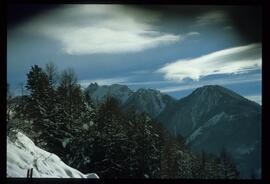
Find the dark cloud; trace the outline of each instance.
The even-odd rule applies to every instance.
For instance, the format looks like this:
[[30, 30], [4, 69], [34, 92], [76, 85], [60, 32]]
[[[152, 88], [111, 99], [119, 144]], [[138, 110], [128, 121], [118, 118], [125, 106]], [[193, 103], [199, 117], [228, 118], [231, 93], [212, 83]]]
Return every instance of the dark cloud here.
[[237, 6], [233, 7], [229, 7], [228, 9], [228, 13], [230, 17], [233, 26], [240, 36], [249, 42], [261, 42], [262, 30], [262, 8], [259, 6]]
[[[125, 5], [128, 11], [126, 13], [133, 9], [134, 11], [139, 10], [140, 12], [137, 16], [140, 18], [147, 15], [147, 13], [144, 16], [141, 12], [149, 12], [160, 14], [164, 21], [170, 21], [171, 19], [175, 20], [180, 19], [194, 20], [198, 17], [210, 12], [214, 12], [219, 11], [224, 12], [228, 17], [230, 22], [228, 26], [232, 27], [242, 38], [248, 42], [261, 42], [262, 22], [262, 8], [259, 6], [214, 6], [176, 5]], [[14, 5], [8, 5], [7, 18], [8, 28], [11, 29], [15, 26], [21, 23], [26, 21], [31, 18], [54, 9], [59, 8], [60, 5], [22, 5], [16, 4]]]
[[163, 15], [165, 21], [181, 19], [181, 20], [186, 19], [187, 21], [191, 21], [205, 14], [212, 12], [222, 12], [226, 15], [227, 19], [227, 25], [233, 28], [239, 35], [241, 37], [249, 43], [254, 42], [261, 42], [262, 22], [262, 8], [259, 6], [209, 6], [179, 5], [166, 5], [168, 6], [160, 5], [152, 6], [154, 5], [149, 5], [147, 6], [133, 6], [133, 8], [142, 10], [147, 11], [151, 11]]
[[25, 22], [30, 19], [38, 15], [49, 11], [55, 9], [59, 7], [59, 5], [35, 5], [27, 4], [29, 5], [23, 4], [9, 4], [7, 8], [7, 23], [8, 29], [12, 29], [21, 23]]

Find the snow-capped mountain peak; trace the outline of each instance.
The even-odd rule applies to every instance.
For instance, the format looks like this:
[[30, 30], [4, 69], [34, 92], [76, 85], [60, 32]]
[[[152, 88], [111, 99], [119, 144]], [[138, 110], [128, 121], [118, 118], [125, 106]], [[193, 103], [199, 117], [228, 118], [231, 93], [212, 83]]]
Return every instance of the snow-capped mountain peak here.
[[144, 112], [148, 113], [151, 117], [155, 117], [158, 116], [167, 105], [174, 102], [175, 100], [171, 97], [165, 94], [163, 94], [159, 91], [154, 89], [148, 89], [140, 88], [128, 99], [124, 105], [125, 108], [134, 107], [137, 111]]
[[99, 102], [103, 102], [109, 97], [113, 97], [117, 99], [121, 104], [125, 103], [128, 98], [133, 94], [133, 91], [129, 89], [126, 85], [112, 84], [114, 85], [106, 85], [100, 86], [96, 83], [92, 83], [87, 87], [85, 92], [90, 96], [94, 104], [101, 103]]
[[117, 99], [120, 103], [120, 104], [123, 108], [124, 109], [129, 109], [130, 107], [134, 107], [136, 111], [148, 113], [151, 117], [155, 117], [169, 104], [175, 101], [176, 100], [168, 95], [164, 94], [157, 90], [149, 88], [148, 89], [142, 88], [139, 89], [135, 92], [134, 92], [124, 85], [114, 84], [110, 85], [106, 85], [100, 86], [96, 83], [91, 83], [88, 87], [85, 92], [89, 95], [94, 103], [95, 104], [103, 102], [109, 97], [113, 97]]

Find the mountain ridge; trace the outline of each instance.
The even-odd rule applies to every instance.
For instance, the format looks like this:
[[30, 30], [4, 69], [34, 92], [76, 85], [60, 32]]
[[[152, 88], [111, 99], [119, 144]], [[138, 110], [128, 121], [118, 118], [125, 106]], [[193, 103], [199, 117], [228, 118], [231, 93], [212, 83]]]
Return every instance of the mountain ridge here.
[[[247, 177], [251, 169], [260, 169], [261, 125], [261, 106], [253, 101], [249, 100], [226, 88], [216, 85], [202, 87], [195, 90], [189, 95], [179, 100], [170, 106], [166, 107], [162, 113], [157, 118], [171, 133], [176, 135], [179, 134], [186, 137], [186, 143], [190, 145], [193, 150], [198, 151], [204, 150], [205, 152], [216, 154], [225, 147], [232, 155], [235, 161], [239, 163], [238, 167], [244, 177]], [[246, 150], [252, 150], [250, 152]]]
[[[190, 94], [180, 99], [176, 99], [155, 89], [147, 88], [149, 89], [141, 88], [135, 91], [130, 90], [128, 86], [116, 84], [103, 87], [96, 84], [90, 84], [95, 94], [99, 88], [108, 88], [115, 92], [122, 89], [119, 94], [123, 93], [129, 95], [111, 95], [114, 97], [116, 96], [121, 103], [121, 107], [125, 110], [133, 107], [137, 111], [142, 112], [146, 112], [153, 118], [159, 122], [175, 136], [180, 135], [186, 138], [186, 144], [189, 144], [194, 151], [199, 151], [203, 150], [212, 154], [218, 154], [224, 148], [226, 148], [238, 165], [243, 177], [247, 177], [251, 169], [255, 169], [259, 173], [260, 169], [261, 123], [261, 105], [246, 98], [229, 89], [219, 85], [207, 85], [197, 88]], [[114, 94], [109, 89], [104, 97]], [[121, 99], [123, 96], [125, 99]]]
[[86, 89], [85, 93], [89, 95], [94, 104], [97, 104], [101, 102], [104, 102], [106, 98], [110, 97], [114, 97], [120, 102], [120, 106], [122, 106], [124, 111], [134, 107], [136, 111], [141, 112], [146, 112], [152, 117], [156, 117], [168, 104], [173, 103], [176, 99], [167, 94], [162, 93], [158, 90], [150, 88], [139, 88], [138, 90], [134, 91], [128, 88], [128, 86], [119, 84], [105, 85], [100, 86], [96, 83], [91, 83]]

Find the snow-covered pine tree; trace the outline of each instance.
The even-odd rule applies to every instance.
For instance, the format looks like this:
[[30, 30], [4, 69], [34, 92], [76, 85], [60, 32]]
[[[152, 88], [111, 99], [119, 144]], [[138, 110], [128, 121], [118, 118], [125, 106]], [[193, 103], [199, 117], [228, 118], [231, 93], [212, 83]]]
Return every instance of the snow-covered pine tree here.
[[141, 113], [139, 116], [139, 122], [142, 123], [138, 130], [138, 133], [142, 133], [139, 135], [143, 136], [137, 141], [141, 141], [140, 148], [141, 146], [141, 152], [143, 153], [143, 157], [142, 159], [144, 166], [144, 170], [143, 177], [150, 178], [159, 178], [160, 176], [160, 145], [159, 138], [160, 138], [158, 133], [154, 126], [156, 122], [153, 121], [147, 113]]
[[95, 141], [94, 148], [95, 152], [93, 156], [95, 164], [96, 172], [101, 176], [107, 178], [119, 176], [127, 169], [123, 167], [126, 160], [128, 160], [128, 140], [123, 124], [122, 113], [119, 106], [119, 102], [114, 98], [107, 98], [107, 100], [102, 104], [99, 107], [97, 115], [97, 127], [96, 125], [97, 136]]
[[76, 137], [79, 136], [80, 138], [80, 132], [83, 125], [83, 121], [87, 121], [87, 105], [84, 98], [83, 93], [80, 86], [77, 81], [75, 73], [72, 69], [64, 70], [60, 76], [59, 83], [56, 91], [57, 103], [56, 107], [57, 111], [57, 124], [58, 128], [56, 138], [58, 140], [59, 148], [61, 153], [59, 153], [61, 158], [62, 158], [71, 165], [73, 165], [73, 159], [74, 161], [73, 153], [78, 150], [78, 141]]
[[52, 120], [53, 116], [53, 112], [54, 105], [51, 100], [52, 98], [53, 90], [50, 86], [48, 77], [44, 71], [39, 66], [35, 65], [31, 67], [31, 69], [27, 75], [27, 83], [26, 87], [30, 94], [30, 98], [27, 105], [27, 111], [28, 117], [32, 120], [33, 124], [33, 131], [36, 136], [36, 143], [42, 147], [50, 149], [55, 145], [48, 145], [51, 143], [53, 136], [52, 132], [53, 128], [53, 122]]
[[174, 158], [173, 150], [173, 146], [172, 139], [168, 132], [164, 129], [163, 129], [161, 133], [161, 178], [171, 178], [175, 175], [176, 175], [174, 170], [173, 172], [173, 166], [172, 168], [173, 162], [173, 156]]
[[[74, 139], [71, 140], [69, 144], [71, 144], [72, 152], [69, 153], [70, 157], [69, 164], [83, 172], [87, 173], [92, 172], [95, 168], [92, 167], [93, 156], [92, 155], [95, 150], [93, 149], [96, 137], [96, 133], [95, 129], [96, 123], [96, 114], [95, 109], [87, 105], [85, 110], [82, 114], [82, 115], [77, 121], [82, 123], [77, 127], [78, 132], [77, 130], [75, 133]], [[68, 139], [67, 142], [69, 141]]]
[[124, 168], [126, 168], [126, 170], [124, 174], [124, 176], [131, 178], [132, 178], [136, 177], [134, 171], [137, 170], [138, 170], [138, 161], [136, 158], [136, 151], [138, 148], [137, 142], [135, 141], [134, 136], [134, 131], [137, 120], [136, 112], [134, 107], [129, 107], [131, 108], [127, 109], [125, 113], [123, 113], [123, 120], [124, 124], [123, 124], [125, 131], [126, 129], [127, 143], [127, 149], [128, 155], [127, 159], [124, 163]]

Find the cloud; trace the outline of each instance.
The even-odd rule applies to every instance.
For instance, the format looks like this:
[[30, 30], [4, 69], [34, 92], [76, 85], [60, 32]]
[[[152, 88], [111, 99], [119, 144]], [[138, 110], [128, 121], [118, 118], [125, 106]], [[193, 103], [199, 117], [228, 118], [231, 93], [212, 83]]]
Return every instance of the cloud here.
[[241, 84], [253, 82], [261, 82], [262, 78], [261, 74], [254, 74], [252, 75], [236, 76], [229, 78], [225, 78], [208, 80], [204, 81], [197, 81], [190, 83], [182, 83], [183, 85], [172, 86], [161, 88], [159, 88], [160, 91], [165, 93], [178, 92], [182, 91], [195, 89], [199, 87], [201, 87], [205, 85], [226, 85]]
[[251, 70], [260, 69], [262, 64], [261, 57], [261, 44], [250, 44], [243, 46], [230, 48], [214, 52], [200, 57], [187, 59], [182, 59], [168, 64], [157, 70], [158, 73], [163, 73], [165, 79], [174, 81], [179, 82], [185, 79], [189, 78], [193, 80], [197, 81], [201, 78], [209, 75], [224, 74], [232, 74], [245, 73]]
[[132, 77], [117, 77], [115, 78], [101, 78], [85, 80], [81, 80], [80, 79], [79, 84], [84, 88], [88, 87], [89, 84], [97, 82], [96, 83], [100, 84], [98, 85], [106, 85], [119, 84], [131, 86], [151, 85], [162, 84], [169, 84], [174, 82], [161, 80], [151, 81], [140, 81], [130, 82], [130, 79], [132, 79]]
[[143, 74], [147, 74], [153, 71], [149, 70], [146, 70], [144, 69], [142, 70], [138, 70], [130, 72], [132, 74], [139, 75]]
[[243, 96], [246, 98], [257, 103], [261, 105], [262, 103], [262, 97], [263, 96], [259, 95], [255, 94], [257, 95], [251, 95]]
[[88, 80], [80, 80], [79, 83], [83, 88], [85, 88], [89, 86], [89, 84], [94, 83], [98, 83], [98, 85], [105, 85], [118, 84], [122, 84], [126, 83], [129, 79], [128, 77], [117, 77], [113, 78], [100, 78]]
[[201, 34], [198, 32], [190, 32], [185, 35], [187, 36], [197, 36]]
[[[144, 50], [150, 48], [156, 47], [163, 44], [168, 44], [180, 40], [180, 37], [175, 35], [159, 33], [159, 32], [154, 33], [147, 31], [136, 32], [132, 32], [125, 30], [118, 30], [107, 28], [96, 28], [88, 27], [75, 30], [72, 33], [64, 34], [58, 37], [64, 44], [64, 51], [69, 54], [84, 54], [107, 53], [115, 53], [132, 52], [136, 52]], [[159, 34], [155, 36], [154, 34]]]
[[212, 12], [208, 12], [202, 15], [197, 17], [196, 20], [196, 25], [201, 26], [212, 24], [224, 23], [225, 22], [228, 20], [228, 16], [224, 13], [226, 12], [220, 11], [210, 11]]
[[169, 84], [174, 82], [161, 80], [159, 81], [144, 81], [130, 82], [124, 82], [123, 84], [130, 86], [135, 86], [139, 85], [137, 86], [144, 85], [150, 85], [165, 84]]
[[224, 26], [223, 28], [226, 30], [230, 30], [234, 28], [231, 26]]
[[46, 15], [40, 16], [34, 19], [22, 28], [25, 31], [30, 31], [40, 33], [56, 40], [60, 42], [65, 53], [73, 55], [107, 53], [115, 53], [136, 52], [166, 44], [174, 43], [183, 40], [182, 36], [168, 33], [160, 32], [156, 30], [154, 23], [159, 20], [159, 16], [151, 11], [143, 12], [125, 6], [117, 5], [66, 5], [58, 10], [53, 11]]

